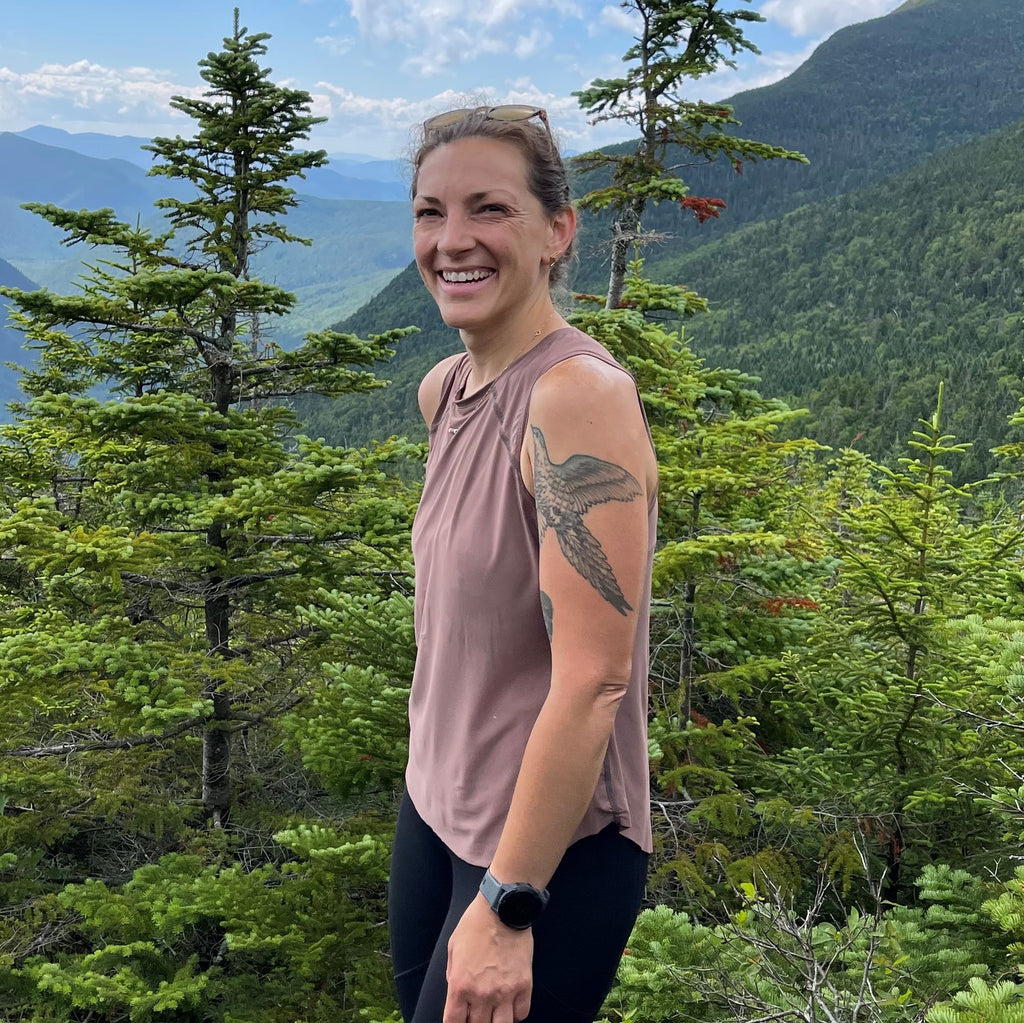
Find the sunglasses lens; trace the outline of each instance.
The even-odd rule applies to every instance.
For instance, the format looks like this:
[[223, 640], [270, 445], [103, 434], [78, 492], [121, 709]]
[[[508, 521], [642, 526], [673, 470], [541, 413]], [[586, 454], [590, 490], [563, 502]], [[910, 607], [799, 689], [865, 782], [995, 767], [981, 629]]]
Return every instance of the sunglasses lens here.
[[475, 108], [461, 108], [442, 113], [430, 118], [424, 122], [423, 126], [426, 131], [439, 129], [454, 124], [475, 112]]
[[503, 105], [492, 108], [488, 111], [488, 117], [499, 120], [514, 121], [528, 119], [541, 113], [541, 108], [525, 105]]

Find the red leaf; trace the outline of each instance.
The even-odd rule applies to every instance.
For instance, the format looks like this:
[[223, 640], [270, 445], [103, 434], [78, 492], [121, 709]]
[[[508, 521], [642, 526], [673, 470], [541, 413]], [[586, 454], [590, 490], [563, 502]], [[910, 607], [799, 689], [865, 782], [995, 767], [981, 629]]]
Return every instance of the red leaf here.
[[726, 209], [727, 205], [723, 200], [715, 198], [707, 198], [692, 196], [686, 196], [681, 200], [680, 204], [683, 209], [688, 209], [693, 212], [699, 223], [704, 222], [712, 217], [719, 218], [721, 210]]

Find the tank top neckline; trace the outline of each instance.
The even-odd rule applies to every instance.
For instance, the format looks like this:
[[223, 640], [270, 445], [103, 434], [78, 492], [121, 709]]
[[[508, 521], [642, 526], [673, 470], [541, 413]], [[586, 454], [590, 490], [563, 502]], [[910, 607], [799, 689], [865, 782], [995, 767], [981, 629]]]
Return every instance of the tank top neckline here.
[[452, 394], [454, 406], [461, 412], [468, 411], [484, 400], [495, 384], [515, 369], [521, 366], [528, 358], [549, 345], [558, 334], [566, 330], [571, 331], [577, 329], [569, 325], [556, 328], [543, 337], [534, 345], [515, 359], [499, 373], [496, 377], [468, 396], [464, 396], [464, 389], [470, 373], [468, 351], [464, 356], [457, 370], [457, 376]]

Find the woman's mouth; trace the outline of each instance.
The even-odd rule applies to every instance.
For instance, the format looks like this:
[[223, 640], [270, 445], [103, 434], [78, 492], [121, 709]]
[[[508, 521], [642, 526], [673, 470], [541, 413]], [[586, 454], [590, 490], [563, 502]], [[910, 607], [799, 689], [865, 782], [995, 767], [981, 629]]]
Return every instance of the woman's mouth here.
[[487, 279], [494, 274], [494, 270], [481, 269], [461, 271], [443, 270], [438, 274], [444, 282], [450, 284], [473, 283], [479, 282]]

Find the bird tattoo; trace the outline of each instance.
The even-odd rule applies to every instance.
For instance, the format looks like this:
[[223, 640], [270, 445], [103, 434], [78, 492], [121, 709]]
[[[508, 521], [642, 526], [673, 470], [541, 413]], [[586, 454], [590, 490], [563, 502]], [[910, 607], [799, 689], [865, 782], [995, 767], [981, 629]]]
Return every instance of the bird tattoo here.
[[583, 516], [594, 506], [612, 501], [628, 502], [642, 495], [642, 488], [634, 476], [619, 466], [590, 455], [576, 454], [557, 464], [551, 461], [541, 429], [530, 425], [535, 442], [534, 485], [540, 537], [542, 542], [548, 528], [554, 529], [561, 550], [569, 563], [624, 617], [632, 609], [621, 590], [601, 545], [583, 522]]

